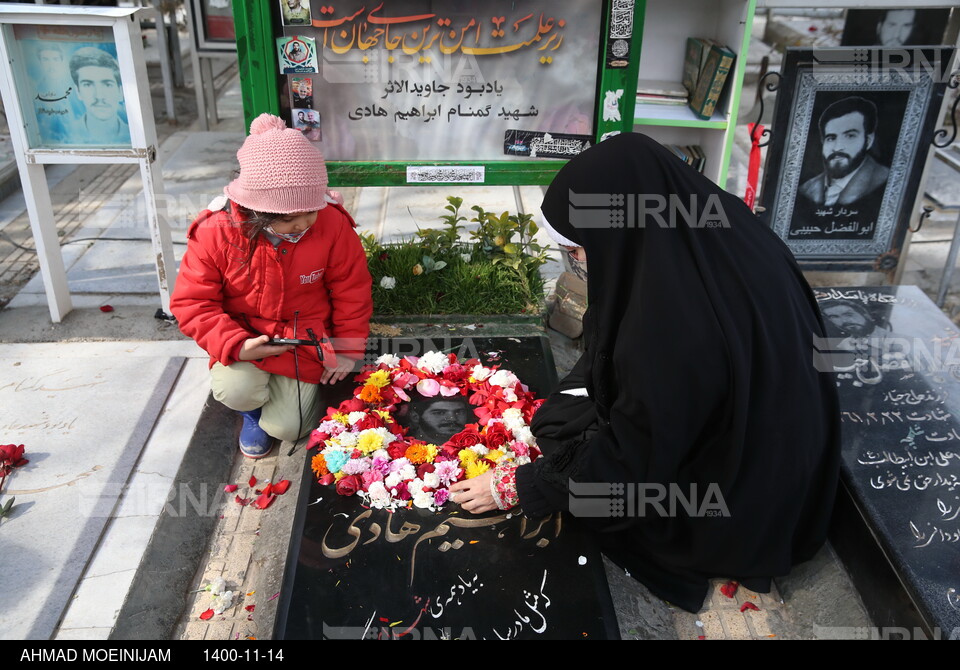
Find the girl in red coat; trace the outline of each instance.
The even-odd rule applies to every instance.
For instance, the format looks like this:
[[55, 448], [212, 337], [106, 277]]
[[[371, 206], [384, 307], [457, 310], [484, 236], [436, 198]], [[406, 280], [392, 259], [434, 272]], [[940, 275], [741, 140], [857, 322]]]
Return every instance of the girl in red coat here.
[[[288, 129], [282, 119], [265, 113], [256, 119], [238, 155], [241, 174], [224, 189], [226, 197], [217, 199], [190, 225], [187, 246], [170, 305], [183, 333], [192, 338], [211, 356], [211, 384], [214, 397], [244, 417], [239, 446], [244, 455], [257, 459], [270, 453], [273, 439], [298, 440], [318, 422], [318, 384], [332, 384], [346, 378], [364, 352], [372, 308], [371, 283], [364, 252], [351, 217], [327, 191], [327, 174], [323, 156], [298, 130]], [[270, 344], [277, 337], [319, 341], [323, 346]]]

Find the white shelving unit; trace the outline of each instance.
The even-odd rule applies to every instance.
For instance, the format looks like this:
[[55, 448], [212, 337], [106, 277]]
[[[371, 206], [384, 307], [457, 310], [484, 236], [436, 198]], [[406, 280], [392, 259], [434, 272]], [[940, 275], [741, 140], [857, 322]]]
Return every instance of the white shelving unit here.
[[640, 79], [681, 81], [687, 37], [708, 37], [728, 46], [738, 56], [716, 111], [710, 120], [701, 120], [687, 107], [637, 104], [634, 118], [635, 130], [644, 133], [665, 144], [700, 145], [707, 157], [704, 174], [721, 186], [725, 186], [748, 47], [756, 0], [646, 0], [645, 5], [639, 74]]

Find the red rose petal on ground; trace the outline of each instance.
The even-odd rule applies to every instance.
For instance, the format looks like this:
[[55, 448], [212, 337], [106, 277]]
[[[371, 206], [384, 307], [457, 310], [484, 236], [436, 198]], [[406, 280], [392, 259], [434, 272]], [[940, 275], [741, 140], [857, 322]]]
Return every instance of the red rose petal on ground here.
[[208, 609], [198, 616], [200, 619], [205, 621], [211, 619], [215, 614], [213, 609]]
[[275, 498], [275, 496], [264, 494], [262, 494], [254, 501], [253, 506], [262, 510], [268, 508]]
[[282, 480], [273, 485], [273, 493], [276, 495], [281, 495], [285, 493], [289, 488], [290, 484], [290, 480]]
[[237, 491], [238, 487], [239, 486], [235, 484], [231, 484], [224, 487], [224, 491], [228, 493]]
[[269, 482], [266, 487], [260, 492], [263, 496], [269, 496], [273, 494], [273, 485]]
[[743, 612], [747, 610], [759, 611], [759, 609], [756, 605], [751, 602], [745, 602], [740, 608], [740, 612]]
[[235, 498], [235, 502], [236, 502], [242, 506], [245, 506], [249, 504], [249, 499], [247, 499], [241, 498], [238, 494]]
[[249, 606], [245, 606], [244, 609], [249, 612], [253, 612], [255, 608], [255, 605], [247, 605]]
[[729, 581], [721, 586], [720, 590], [723, 595], [729, 598], [733, 598], [738, 590], [739, 583], [735, 581]]
[[252, 488], [256, 485], [257, 481], [257, 479], [255, 476], [251, 476], [248, 482], [248, 487]]
[[107, 304], [108, 305], [103, 305], [99, 307], [99, 308], [101, 312], [108, 313], [114, 311], [114, 309], [111, 305]]

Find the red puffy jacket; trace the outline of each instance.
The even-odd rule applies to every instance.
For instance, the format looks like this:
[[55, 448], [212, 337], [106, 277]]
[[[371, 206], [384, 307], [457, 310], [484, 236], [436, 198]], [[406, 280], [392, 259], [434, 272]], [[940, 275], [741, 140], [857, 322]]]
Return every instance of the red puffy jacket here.
[[[257, 236], [251, 263], [246, 263], [248, 243], [241, 230], [241, 216], [232, 202], [228, 210], [203, 211], [188, 229], [188, 248], [182, 260], [171, 302], [171, 311], [178, 320], [181, 331], [196, 341], [215, 360], [226, 366], [235, 363], [244, 340], [260, 335], [308, 339], [308, 327], [320, 338], [330, 337], [335, 354], [357, 359], [363, 356], [372, 312], [371, 281], [364, 252], [352, 219], [341, 206], [330, 204], [318, 212], [317, 220], [296, 244], [283, 241], [275, 248], [262, 234]], [[324, 370], [315, 347], [301, 345], [295, 348], [301, 382], [318, 383]], [[264, 371], [292, 378], [297, 376], [293, 349], [281, 355], [251, 362]]]

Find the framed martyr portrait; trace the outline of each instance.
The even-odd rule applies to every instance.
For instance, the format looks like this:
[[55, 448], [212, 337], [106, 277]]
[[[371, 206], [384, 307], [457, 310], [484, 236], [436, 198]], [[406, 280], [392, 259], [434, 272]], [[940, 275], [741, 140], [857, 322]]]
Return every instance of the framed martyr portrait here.
[[763, 216], [805, 269], [894, 272], [918, 194], [922, 173], [932, 142], [947, 83], [951, 77], [952, 48], [921, 48], [888, 50], [867, 48], [788, 49], [780, 79], [760, 202], [764, 209]]

